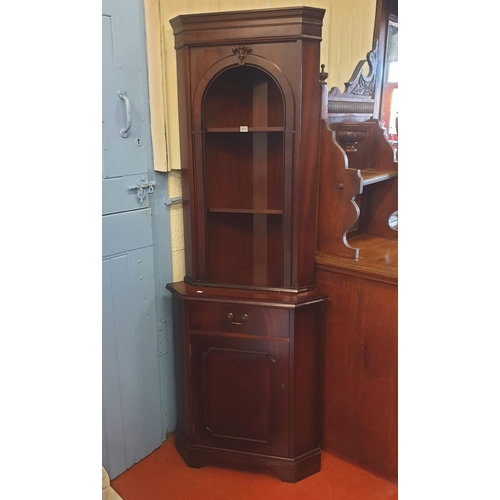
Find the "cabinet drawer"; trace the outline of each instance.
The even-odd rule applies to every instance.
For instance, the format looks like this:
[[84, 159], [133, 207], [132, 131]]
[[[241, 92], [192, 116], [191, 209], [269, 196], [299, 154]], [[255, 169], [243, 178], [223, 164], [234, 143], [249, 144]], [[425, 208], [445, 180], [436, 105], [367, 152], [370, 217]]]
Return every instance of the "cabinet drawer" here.
[[248, 334], [263, 336], [289, 338], [289, 310], [266, 307], [248, 306], [243, 304], [221, 303], [188, 303], [188, 324], [190, 330], [211, 331]]

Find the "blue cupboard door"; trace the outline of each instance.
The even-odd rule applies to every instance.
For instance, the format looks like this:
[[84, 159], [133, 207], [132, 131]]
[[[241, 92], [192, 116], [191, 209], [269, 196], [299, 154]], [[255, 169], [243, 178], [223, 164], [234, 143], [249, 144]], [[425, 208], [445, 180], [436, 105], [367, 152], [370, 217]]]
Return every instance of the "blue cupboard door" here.
[[[143, 72], [147, 72], [146, 63], [142, 59], [139, 47], [145, 44], [144, 35], [138, 27], [143, 16], [139, 16], [139, 9], [143, 8], [139, 0], [126, 0], [122, 2], [108, 0], [103, 3], [102, 30], [102, 166], [102, 203], [103, 215], [112, 213], [149, 207], [148, 185], [151, 181], [151, 176], [148, 170], [148, 156], [152, 152], [146, 148], [146, 128], [150, 124], [145, 118], [144, 110], [148, 103], [148, 89], [144, 87], [144, 77]], [[146, 192], [144, 196], [138, 196], [141, 185]]]
[[162, 442], [160, 382], [156, 320], [155, 282], [152, 217], [149, 198], [154, 195], [151, 149], [148, 145], [149, 129], [147, 80], [143, 74], [147, 69], [145, 58], [145, 42], [143, 5], [141, 0], [104, 0], [102, 6], [102, 89], [102, 145], [103, 149], [102, 170], [102, 462], [112, 479], [155, 450]]

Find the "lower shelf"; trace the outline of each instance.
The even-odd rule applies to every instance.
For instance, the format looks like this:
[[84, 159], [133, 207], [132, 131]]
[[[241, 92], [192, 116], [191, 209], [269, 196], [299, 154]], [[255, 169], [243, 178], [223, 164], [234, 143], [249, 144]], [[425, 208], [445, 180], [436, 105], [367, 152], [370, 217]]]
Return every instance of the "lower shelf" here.
[[192, 468], [199, 468], [206, 465], [211, 465], [235, 468], [252, 469], [263, 472], [268, 472], [273, 474], [284, 482], [295, 483], [321, 470], [321, 453], [319, 448], [293, 459], [248, 453], [238, 451], [192, 445], [191, 446], [181, 430], [175, 430], [175, 447], [186, 464]]
[[317, 266], [323, 269], [334, 270], [337, 272], [346, 272], [350, 274], [386, 281], [397, 284], [398, 276], [398, 240], [362, 234], [348, 239], [349, 244], [359, 249], [360, 255], [358, 259], [337, 256], [321, 252], [316, 252], [315, 259]]

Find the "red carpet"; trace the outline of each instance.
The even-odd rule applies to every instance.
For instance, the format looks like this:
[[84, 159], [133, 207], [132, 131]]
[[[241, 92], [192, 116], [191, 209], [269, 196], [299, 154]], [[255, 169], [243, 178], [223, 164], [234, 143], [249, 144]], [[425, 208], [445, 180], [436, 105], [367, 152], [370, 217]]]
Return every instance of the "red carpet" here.
[[110, 485], [126, 500], [281, 500], [396, 500], [398, 496], [398, 489], [397, 485], [368, 471], [354, 465], [328, 452], [322, 452], [322, 471], [294, 484], [284, 483], [273, 476], [265, 473], [254, 473], [208, 466], [197, 469], [191, 469], [187, 467], [175, 449], [173, 437], [154, 452], [113, 480]]

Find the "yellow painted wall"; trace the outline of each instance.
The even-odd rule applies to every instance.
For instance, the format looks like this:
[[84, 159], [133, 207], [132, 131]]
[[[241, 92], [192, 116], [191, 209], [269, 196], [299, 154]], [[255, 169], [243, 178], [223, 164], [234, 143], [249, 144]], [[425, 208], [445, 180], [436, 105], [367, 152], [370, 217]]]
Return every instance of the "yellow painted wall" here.
[[[272, 8], [303, 5], [326, 9], [323, 25], [321, 51], [321, 61], [329, 75], [327, 80], [328, 88], [338, 86], [342, 90], [359, 60], [364, 59], [372, 47], [372, 42], [376, 0], [288, 0], [145, 0], [145, 8], [148, 45], [148, 61], [154, 162], [155, 170], [168, 172], [169, 192], [170, 198], [181, 195], [180, 176], [178, 171], [180, 167], [176, 64], [173, 33], [169, 20], [177, 15], [218, 11]], [[184, 279], [184, 253], [182, 211], [182, 204], [173, 204], [170, 211], [172, 239], [173, 277], [176, 281]]]

